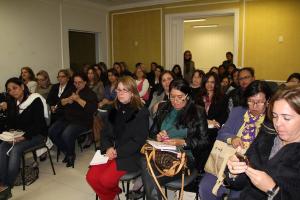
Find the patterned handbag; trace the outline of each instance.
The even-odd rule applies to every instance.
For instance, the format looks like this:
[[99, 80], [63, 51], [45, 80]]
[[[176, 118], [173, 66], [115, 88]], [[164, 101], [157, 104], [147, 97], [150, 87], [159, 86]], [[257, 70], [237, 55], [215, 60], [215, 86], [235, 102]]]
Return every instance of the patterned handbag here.
[[[181, 172], [182, 176], [182, 182], [180, 194], [179, 199], [183, 199], [183, 195], [184, 179], [185, 173], [187, 170], [187, 160], [186, 153], [182, 150], [178, 150], [177, 152], [171, 151], [165, 151], [158, 149], [147, 143], [141, 148], [141, 153], [145, 155], [147, 163], [147, 167], [162, 195], [164, 200], [168, 200], [160, 185], [157, 179], [158, 178], [164, 176], [172, 177], [176, 175]], [[158, 173], [158, 175], [155, 175], [153, 168], [153, 166], [154, 166]]]

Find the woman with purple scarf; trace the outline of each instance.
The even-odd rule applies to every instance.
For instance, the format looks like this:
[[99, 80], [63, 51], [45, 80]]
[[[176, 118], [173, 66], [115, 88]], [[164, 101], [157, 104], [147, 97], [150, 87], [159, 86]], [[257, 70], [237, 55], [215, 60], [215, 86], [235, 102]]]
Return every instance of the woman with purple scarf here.
[[[226, 142], [231, 145], [235, 148], [240, 148], [245, 150], [249, 148], [249, 147], [256, 137], [258, 133], [260, 128], [265, 120], [266, 109], [271, 95], [271, 91], [266, 82], [257, 80], [251, 83], [246, 89], [244, 95], [246, 102], [244, 102], [244, 106], [241, 106], [233, 108], [226, 122], [218, 132], [217, 140], [222, 140], [220, 141]], [[229, 189], [223, 186], [220, 187], [216, 196], [212, 193], [212, 189], [216, 182], [217, 177], [209, 173], [205, 173], [199, 185], [199, 195], [201, 200], [217, 200], [221, 199], [223, 195], [229, 193]], [[231, 198], [237, 198], [240, 192], [231, 190], [230, 195]]]

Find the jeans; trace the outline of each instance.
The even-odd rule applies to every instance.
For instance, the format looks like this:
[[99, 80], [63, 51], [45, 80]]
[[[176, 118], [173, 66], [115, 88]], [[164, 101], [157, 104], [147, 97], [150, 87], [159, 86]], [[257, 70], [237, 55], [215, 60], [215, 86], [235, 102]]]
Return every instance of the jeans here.
[[230, 199], [233, 198], [237, 198], [239, 197], [240, 191], [232, 190], [228, 189], [225, 187], [221, 185], [217, 192], [217, 196], [215, 196], [212, 192], [212, 190], [217, 180], [217, 177], [209, 173], [205, 173], [203, 177], [200, 182], [199, 187], [199, 196], [201, 200], [221, 200], [223, 195], [228, 194]]
[[89, 129], [83, 126], [78, 124], [72, 123], [62, 120], [58, 120], [52, 124], [48, 131], [49, 136], [52, 141], [57, 147], [60, 151], [64, 152], [66, 156], [74, 156], [75, 154], [75, 141], [78, 136]]
[[7, 151], [11, 148], [12, 144], [7, 142], [2, 142], [0, 145], [0, 183], [7, 186], [12, 187], [13, 187], [14, 183], [19, 172], [21, 161], [22, 155], [24, 151], [32, 147], [42, 143], [44, 141], [44, 137], [41, 135], [37, 135], [28, 140], [25, 140], [21, 142], [15, 144], [11, 151], [10, 152], [8, 157], [7, 152]]

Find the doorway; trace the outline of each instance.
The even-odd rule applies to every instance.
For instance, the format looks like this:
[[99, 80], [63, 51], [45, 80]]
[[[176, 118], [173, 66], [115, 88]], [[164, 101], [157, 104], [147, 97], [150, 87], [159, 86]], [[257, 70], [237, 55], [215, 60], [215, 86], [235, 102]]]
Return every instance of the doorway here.
[[92, 65], [96, 63], [97, 61], [98, 50], [97, 45], [98, 40], [97, 37], [97, 33], [85, 32], [75, 31], [71, 30], [73, 31], [69, 31], [69, 41], [70, 63], [70, 68], [77, 72], [81, 71], [84, 65]]
[[[176, 64], [183, 66], [183, 53], [185, 49], [184, 44], [184, 20], [190, 19], [207, 18], [221, 17], [232, 16], [234, 22], [233, 29], [233, 49], [232, 53], [234, 54], [234, 63], [237, 63], [238, 53], [238, 48], [239, 14], [239, 9], [228, 9], [226, 10], [218, 10], [205, 12], [187, 13], [181, 13], [166, 15], [165, 18], [166, 35], [165, 36], [166, 47], [165, 49], [166, 53], [165, 66], [169, 69]], [[223, 53], [223, 57], [225, 60], [225, 55], [226, 51]], [[196, 62], [196, 67], [200, 67]]]

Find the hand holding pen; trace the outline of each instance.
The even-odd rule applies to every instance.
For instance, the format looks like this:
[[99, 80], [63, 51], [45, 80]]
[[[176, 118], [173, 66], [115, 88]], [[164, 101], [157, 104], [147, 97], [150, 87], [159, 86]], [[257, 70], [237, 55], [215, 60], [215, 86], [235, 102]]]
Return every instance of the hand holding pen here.
[[165, 142], [163, 141], [169, 140], [169, 137], [166, 131], [164, 130], [163, 130], [159, 132], [156, 137], [156, 140], [160, 142]]

